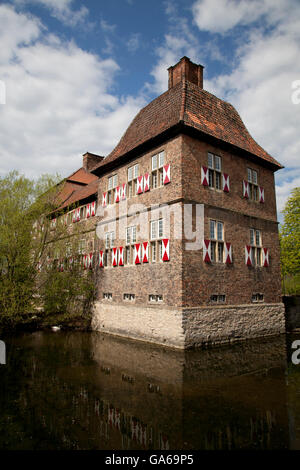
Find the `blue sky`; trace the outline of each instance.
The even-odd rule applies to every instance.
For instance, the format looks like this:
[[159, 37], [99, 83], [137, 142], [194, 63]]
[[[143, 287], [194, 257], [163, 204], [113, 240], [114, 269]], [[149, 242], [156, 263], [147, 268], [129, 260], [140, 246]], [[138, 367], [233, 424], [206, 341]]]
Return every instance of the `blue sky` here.
[[281, 210], [292, 188], [300, 185], [300, 141], [299, 137], [300, 105], [292, 102], [293, 83], [300, 78], [300, 2], [296, 0], [154, 0], [150, 2], [143, 0], [80, 1], [76, 0], [1, 0], [0, 5], [0, 81], [6, 87], [6, 104], [0, 104], [0, 175], [14, 168], [30, 176], [48, 172], [66, 176], [81, 165], [81, 156], [86, 150], [106, 156], [114, 147], [139, 109], [167, 89], [167, 68], [175, 63], [184, 55], [205, 66], [204, 88], [234, 104], [253, 137], [270, 153], [287, 167], [276, 175], [278, 209]]

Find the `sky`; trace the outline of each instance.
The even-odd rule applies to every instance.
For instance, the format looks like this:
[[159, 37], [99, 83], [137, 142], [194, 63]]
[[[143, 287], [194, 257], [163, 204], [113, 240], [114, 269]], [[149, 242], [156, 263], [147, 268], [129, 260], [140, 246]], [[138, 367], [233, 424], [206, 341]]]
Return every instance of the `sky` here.
[[275, 174], [278, 215], [282, 221], [281, 211], [292, 189], [300, 185], [300, 0], [151, 0], [86, 0], [0, 0], [0, 176], [14, 169], [30, 177], [36, 177], [43, 173], [58, 173], [64, 178], [82, 165], [82, 154], [87, 151], [106, 156], [115, 146], [138, 111], [161, 93], [167, 90], [167, 69], [185, 55], [195, 62], [204, 65], [204, 88], [235, 106], [252, 136], [269, 153], [286, 167]]

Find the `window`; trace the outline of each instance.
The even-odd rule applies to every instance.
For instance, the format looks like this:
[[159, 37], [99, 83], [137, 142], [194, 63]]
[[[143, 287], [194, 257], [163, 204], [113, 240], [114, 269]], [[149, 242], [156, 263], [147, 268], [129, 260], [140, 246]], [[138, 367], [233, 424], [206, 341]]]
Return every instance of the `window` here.
[[161, 302], [163, 301], [163, 297], [162, 295], [158, 295], [150, 294], [149, 297], [149, 302], [153, 303], [156, 302]]
[[131, 226], [126, 228], [126, 257], [125, 262], [127, 265], [132, 263], [132, 254], [134, 250], [134, 245], [136, 242], [136, 226]]
[[125, 264], [127, 265], [131, 264], [131, 246], [126, 246], [125, 255]]
[[115, 189], [118, 185], [118, 175], [116, 174], [108, 178], [108, 185], [107, 189], [108, 197], [108, 205], [113, 204], [114, 202], [114, 197]]
[[123, 295], [123, 299], [127, 301], [134, 301], [135, 299], [135, 294], [126, 293], [124, 294]]
[[162, 256], [163, 248], [162, 239], [164, 235], [164, 228], [163, 219], [157, 219], [159, 220], [150, 221], [150, 229], [151, 251], [151, 258], [152, 262], [156, 262], [157, 260], [157, 253], [158, 255], [158, 260], [161, 261], [162, 260]]
[[159, 238], [163, 238], [163, 219], [159, 219], [150, 222], [150, 239], [153, 240]]
[[126, 227], [126, 245], [128, 245], [136, 243], [136, 226]]
[[79, 239], [78, 253], [80, 254], [84, 254], [84, 253], [86, 249], [86, 241], [85, 239], [81, 239], [80, 241]]
[[210, 296], [210, 301], [213, 303], [224, 303], [226, 300], [226, 296], [223, 294], [214, 294]]
[[159, 242], [158, 240], [158, 249], [159, 257], [159, 261], [162, 261], [162, 258], [163, 254], [162, 256], [163, 248], [161, 239]]
[[263, 302], [264, 300], [264, 295], [260, 293], [256, 293], [252, 295], [251, 301], [254, 302]]
[[151, 259], [154, 264], [156, 261], [156, 242], [152, 242], [151, 245]]
[[113, 251], [112, 248], [114, 247], [115, 241], [115, 232], [113, 231], [109, 232], [108, 231], [105, 235], [105, 245], [104, 262], [104, 266], [106, 267], [110, 265], [110, 260], [111, 262], [113, 258], [112, 251]]
[[103, 293], [103, 299], [108, 300], [112, 300], [112, 293]]
[[67, 243], [66, 246], [66, 256], [69, 257], [71, 256], [72, 252], [72, 247], [70, 243]]
[[208, 153], [208, 179], [209, 187], [217, 189], [221, 189], [221, 157], [213, 154], [212, 153]]
[[211, 254], [211, 261], [214, 262], [223, 263], [224, 261], [224, 229], [223, 222], [214, 220], [210, 220], [210, 226]]
[[80, 209], [80, 218], [81, 220], [85, 218], [85, 206], [82, 206]]
[[135, 165], [128, 168], [128, 197], [132, 197], [132, 196], [137, 194], [137, 179], [139, 175], [139, 164], [135, 164]]
[[152, 157], [152, 162], [151, 167], [152, 171], [151, 175], [152, 181], [152, 188], [154, 189], [160, 186], [163, 186], [163, 168], [165, 160], [165, 152], [163, 151], [153, 156]]
[[249, 185], [249, 199], [251, 199], [255, 201], [258, 201], [258, 182], [257, 171], [250, 168], [247, 168], [247, 177]]
[[262, 248], [262, 241], [261, 232], [262, 231], [251, 228], [250, 231], [250, 238], [251, 254], [251, 258], [252, 264], [257, 266], [261, 266]]

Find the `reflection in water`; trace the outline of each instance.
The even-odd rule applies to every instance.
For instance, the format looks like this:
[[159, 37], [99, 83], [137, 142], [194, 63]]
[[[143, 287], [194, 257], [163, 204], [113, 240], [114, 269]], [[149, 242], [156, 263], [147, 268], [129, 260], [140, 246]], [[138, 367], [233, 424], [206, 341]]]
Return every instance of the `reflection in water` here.
[[0, 367], [0, 449], [7, 449], [186, 449], [270, 449], [299, 448], [300, 407], [298, 403], [300, 368], [290, 364], [289, 343], [292, 339], [284, 336], [225, 347], [195, 351], [177, 351], [94, 333], [38, 332], [6, 339], [8, 365]]

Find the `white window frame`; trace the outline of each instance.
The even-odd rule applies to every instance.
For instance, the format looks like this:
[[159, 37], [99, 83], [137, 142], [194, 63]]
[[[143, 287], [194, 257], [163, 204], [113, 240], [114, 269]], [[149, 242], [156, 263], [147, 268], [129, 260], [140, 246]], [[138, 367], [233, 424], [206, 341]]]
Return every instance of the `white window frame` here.
[[[210, 256], [212, 262], [220, 263], [224, 263], [224, 222], [214, 219], [210, 219], [209, 222], [210, 244]], [[221, 226], [221, 239], [219, 236], [220, 232], [219, 229]]]
[[212, 152], [208, 152], [207, 162], [208, 166], [208, 179], [209, 187], [212, 189], [221, 190], [222, 180], [221, 175], [222, 177], [222, 157], [218, 155], [213, 154]]
[[[249, 199], [254, 201], [258, 202], [258, 171], [253, 169], [249, 167], [247, 167], [247, 178], [249, 189]], [[255, 178], [254, 176], [255, 174]]]
[[262, 231], [254, 228], [250, 228], [250, 239], [251, 253], [251, 257], [252, 265], [254, 266], [261, 267], [262, 265]]

